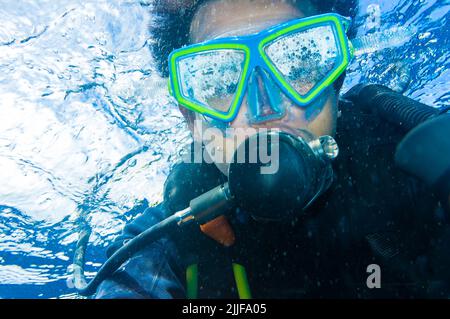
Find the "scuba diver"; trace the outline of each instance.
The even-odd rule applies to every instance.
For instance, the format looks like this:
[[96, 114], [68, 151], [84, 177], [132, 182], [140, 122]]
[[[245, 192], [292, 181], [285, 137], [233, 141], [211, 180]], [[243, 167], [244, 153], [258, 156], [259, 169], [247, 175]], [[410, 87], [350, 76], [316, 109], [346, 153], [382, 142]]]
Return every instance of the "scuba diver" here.
[[[450, 207], [450, 117], [446, 109], [436, 109], [412, 100], [381, 85], [359, 84], [339, 99], [347, 67], [355, 50], [350, 41], [355, 32], [350, 21], [357, 13], [357, 1], [205, 0], [157, 0], [152, 7], [157, 18], [151, 30], [155, 39], [152, 49], [161, 75], [169, 78], [169, 90], [176, 100], [200, 150], [193, 145], [188, 156], [195, 157], [199, 151], [209, 160], [184, 161], [173, 166], [165, 184], [163, 203], [151, 208], [146, 201], [133, 209], [140, 216], [128, 224], [106, 253], [111, 257], [88, 286], [82, 276], [84, 254], [76, 252], [74, 272], [79, 278], [75, 282], [81, 293], [101, 298], [448, 298], [450, 290], [450, 230], [448, 222]], [[235, 157], [239, 149], [256, 152], [262, 146], [257, 137], [272, 142], [269, 154], [279, 154], [276, 170], [266, 174], [261, 173], [268, 164], [262, 160], [238, 162]], [[369, 284], [370, 268], [373, 264], [379, 267], [380, 277], [374, 286]], [[247, 129], [255, 129], [257, 133], [250, 136], [239, 135]], [[87, 236], [81, 236], [79, 247], [86, 246]], [[209, 130], [213, 137], [202, 134]]]

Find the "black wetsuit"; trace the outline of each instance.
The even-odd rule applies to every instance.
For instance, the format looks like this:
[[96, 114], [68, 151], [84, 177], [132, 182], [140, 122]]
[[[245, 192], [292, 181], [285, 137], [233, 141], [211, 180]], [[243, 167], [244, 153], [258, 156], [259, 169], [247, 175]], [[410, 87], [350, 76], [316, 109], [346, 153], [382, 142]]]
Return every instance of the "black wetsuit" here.
[[[340, 147], [340, 155], [334, 163], [335, 180], [331, 188], [295, 221], [286, 223], [263, 223], [255, 221], [237, 207], [229, 219], [236, 236], [236, 243], [230, 248], [226, 248], [204, 235], [194, 226], [176, 235], [169, 235], [135, 255], [97, 289], [97, 298], [185, 298], [185, 270], [190, 264], [199, 263], [199, 297], [212, 298], [236, 298], [237, 294], [231, 266], [233, 261], [245, 265], [253, 298], [307, 298], [440, 297], [447, 298], [450, 279], [450, 230], [447, 220], [447, 212], [442, 209], [430, 190], [419, 181], [399, 170], [394, 163], [394, 151], [403, 134], [399, 129], [371, 114], [364, 113], [356, 105], [341, 102], [336, 139]], [[123, 233], [108, 250], [109, 255], [127, 240], [172, 213], [188, 206], [189, 200], [227, 180], [212, 164], [180, 164], [175, 167], [166, 184], [166, 201], [156, 207], [148, 208], [146, 202], [135, 209], [143, 214], [126, 227]], [[371, 263], [381, 266], [381, 288], [369, 289], [366, 284], [367, 268]]]

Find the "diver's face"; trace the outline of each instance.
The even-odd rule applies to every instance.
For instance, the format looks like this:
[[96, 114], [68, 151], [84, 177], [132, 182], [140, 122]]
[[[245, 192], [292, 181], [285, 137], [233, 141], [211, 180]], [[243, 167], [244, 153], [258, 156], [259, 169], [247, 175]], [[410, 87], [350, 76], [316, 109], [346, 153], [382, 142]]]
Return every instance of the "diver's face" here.
[[[283, 0], [212, 0], [201, 6], [195, 14], [191, 25], [190, 32], [191, 43], [197, 43], [224, 37], [246, 35], [256, 33], [277, 24], [315, 14], [307, 5], [302, 13], [302, 11]], [[248, 119], [248, 113], [247, 94], [243, 100], [238, 115], [227, 127], [232, 130], [236, 129], [232, 137], [216, 129], [214, 135], [211, 139], [211, 133], [200, 135], [208, 137], [208, 141], [203, 141], [209, 154], [221, 171], [227, 175], [228, 163], [232, 158], [238, 144], [247, 137], [248, 129], [265, 128], [269, 129], [276, 128], [295, 134], [299, 129], [306, 130], [318, 136], [334, 134], [337, 114], [337, 92], [332, 88], [328, 88], [317, 101], [310, 106], [300, 108], [287, 98], [282, 99], [286, 110], [285, 115], [281, 118], [264, 121], [253, 124]], [[215, 123], [200, 115], [196, 114], [196, 121], [191, 126], [194, 130], [194, 139], [199, 139], [198, 131], [213, 127]], [[232, 143], [229, 138], [237, 139], [237, 143]], [[223, 154], [219, 160], [217, 154]]]

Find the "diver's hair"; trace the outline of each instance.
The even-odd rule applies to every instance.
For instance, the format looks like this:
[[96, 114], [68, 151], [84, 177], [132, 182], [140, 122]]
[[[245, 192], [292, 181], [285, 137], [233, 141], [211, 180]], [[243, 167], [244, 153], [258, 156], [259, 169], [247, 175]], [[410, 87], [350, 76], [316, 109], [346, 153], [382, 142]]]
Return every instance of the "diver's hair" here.
[[[155, 60], [158, 72], [164, 77], [168, 77], [168, 57], [173, 50], [177, 49], [189, 44], [189, 32], [192, 19], [199, 6], [210, 0], [155, 0], [152, 9], [154, 16], [154, 20], [150, 27], [150, 33], [154, 41], [151, 44], [150, 49]], [[356, 16], [358, 8], [358, 0], [307, 0], [308, 4], [312, 5], [318, 14], [331, 12], [338, 13], [344, 16], [352, 18]], [[301, 9], [305, 7], [305, 1], [299, 0], [287, 0], [291, 3]], [[351, 38], [354, 35], [355, 31], [352, 27], [348, 33]]]

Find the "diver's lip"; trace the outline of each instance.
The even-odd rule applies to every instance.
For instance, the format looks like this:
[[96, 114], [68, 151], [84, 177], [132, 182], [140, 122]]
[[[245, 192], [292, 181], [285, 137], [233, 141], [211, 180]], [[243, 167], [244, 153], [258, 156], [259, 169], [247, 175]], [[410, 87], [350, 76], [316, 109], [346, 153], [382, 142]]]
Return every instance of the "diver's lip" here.
[[255, 125], [255, 128], [260, 129], [264, 129], [276, 131], [283, 132], [290, 134], [297, 137], [304, 137], [306, 131], [309, 134], [314, 134], [311, 132], [306, 128], [294, 128], [290, 126], [280, 123], [275, 124], [277, 125]]

